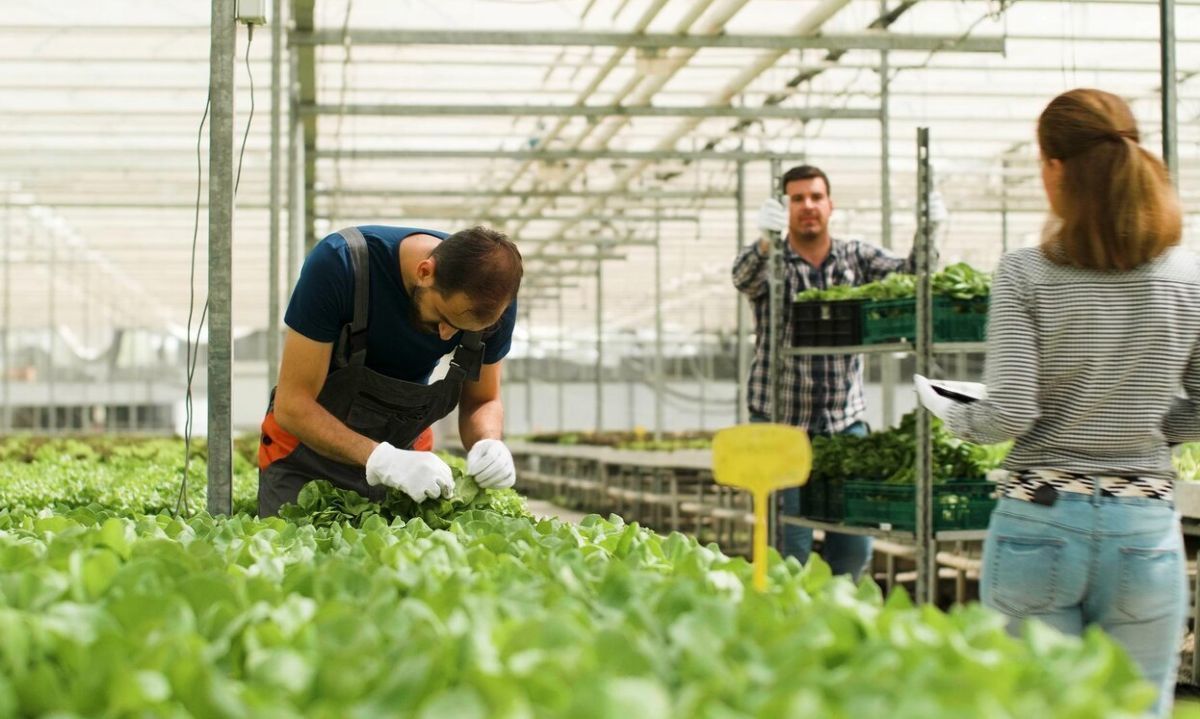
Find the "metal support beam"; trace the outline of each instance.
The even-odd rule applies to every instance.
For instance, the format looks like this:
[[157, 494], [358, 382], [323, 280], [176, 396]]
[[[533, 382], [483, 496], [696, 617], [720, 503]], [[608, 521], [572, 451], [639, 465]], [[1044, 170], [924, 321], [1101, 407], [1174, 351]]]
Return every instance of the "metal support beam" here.
[[[646, 240], [630, 238], [595, 238], [589, 235], [586, 239], [566, 239], [559, 237], [521, 237], [518, 242], [519, 246], [534, 245], [545, 245], [556, 244], [568, 247], [592, 247], [607, 248], [646, 247], [656, 244], [653, 240]], [[641, 221], [645, 222], [662, 220], [663, 218], [649, 217]]]
[[[783, 294], [784, 250], [786, 239], [786, 233], [764, 232], [762, 239], [766, 241], [768, 246], [768, 261], [769, 327], [767, 331], [770, 341], [768, 377], [769, 388], [767, 413], [772, 422], [778, 422], [781, 418], [779, 400], [782, 390], [779, 379], [781, 375], [780, 364], [783, 360], [783, 354], [779, 351], [784, 345], [783, 335], [786, 331], [782, 318]], [[781, 197], [782, 189], [778, 186], [782, 173], [782, 163], [779, 158], [771, 160], [769, 178], [770, 186], [768, 194], [773, 197]]]
[[529, 189], [491, 190], [463, 187], [434, 189], [422, 188], [348, 188], [337, 192], [327, 189], [318, 190], [315, 195], [319, 197], [336, 195], [343, 199], [361, 197], [386, 199], [419, 197], [424, 198], [444, 197], [457, 199], [466, 197], [511, 198], [521, 199], [537, 198], [582, 197], [588, 198], [605, 197], [642, 199], [665, 199], [680, 200], [732, 198], [732, 193], [714, 190], [710, 191], [675, 191], [635, 188], [610, 191], [600, 190], [549, 190]]
[[599, 432], [603, 430], [603, 340], [603, 262], [597, 262], [595, 278], [596, 284], [596, 315], [595, 319], [596, 337], [595, 397], [596, 401], [595, 414], [595, 431]]
[[699, 300], [700, 328], [698, 346], [700, 353], [694, 366], [694, 372], [699, 384], [699, 430], [704, 431], [707, 427], [707, 416], [708, 408], [707, 387], [711, 379], [711, 370], [709, 363], [711, 355], [707, 347], [708, 332], [705, 302], [708, 295], [704, 294]]
[[231, 306], [233, 195], [234, 171], [234, 66], [236, 33], [235, 0], [212, 0], [210, 71], [211, 112], [209, 150], [209, 204], [208, 217], [209, 239], [208, 285], [209, 303], [208, 352], [208, 483], [207, 510], [212, 515], [230, 514], [232, 510], [232, 470], [231, 361], [232, 357]]
[[[787, 242], [786, 233], [763, 231], [760, 238], [767, 243], [768, 283], [768, 302], [767, 327], [759, 329], [766, 332], [768, 367], [767, 417], [772, 422], [780, 422], [782, 418], [780, 404], [782, 390], [780, 378], [782, 374], [780, 365], [784, 358], [783, 352], [785, 327], [782, 318], [784, 266], [784, 248]], [[776, 547], [782, 551], [783, 539], [778, 515], [781, 508], [782, 497], [778, 492], [768, 508], [768, 535]], [[782, 172], [782, 158], [773, 158], [770, 163], [768, 196], [783, 199], [780, 184]]]
[[644, 105], [633, 106], [617, 105], [592, 106], [576, 105], [498, 105], [476, 104], [463, 105], [371, 104], [349, 104], [344, 106], [318, 103], [306, 103], [301, 106], [302, 115], [310, 119], [322, 115], [404, 117], [566, 117], [601, 118], [616, 117], [699, 118], [703, 119], [728, 117], [752, 120], [765, 119], [780, 119], [800, 121], [822, 119], [872, 120], [879, 116], [875, 108], [845, 108], [817, 107], [807, 108], [785, 107], [683, 106], [676, 107]]
[[[734, 151], [693, 151], [669, 149], [644, 151], [632, 150], [531, 150], [525, 149], [463, 150], [413, 149], [391, 150], [330, 150], [317, 150], [316, 159], [385, 160], [410, 160], [423, 159], [446, 160], [497, 159], [552, 162], [567, 160], [595, 161], [602, 160], [669, 161], [691, 162], [708, 160], [717, 161], [764, 161], [779, 157], [777, 153], [738, 150]], [[554, 191], [548, 191], [546, 196], [554, 196]], [[878, 115], [873, 109], [871, 119]]]
[[[628, 213], [599, 214], [594, 212], [581, 215], [528, 214], [473, 214], [470, 207], [446, 207], [438, 209], [423, 208], [416, 211], [423, 219], [439, 219], [451, 221], [455, 220], [490, 225], [517, 222], [602, 222], [606, 223], [635, 222], [643, 223], [661, 219], [666, 222], [689, 223], [698, 223], [702, 220], [697, 216], [670, 215], [659, 218], [648, 214]], [[386, 203], [377, 205], [357, 203], [350, 205], [352, 211], [364, 211], [390, 213], [395, 207]], [[339, 205], [343, 217], [347, 212], [347, 203], [341, 201]], [[317, 212], [318, 217], [332, 218], [334, 215], [324, 212]], [[625, 244], [640, 244], [649, 245], [649, 242], [631, 241]], [[562, 239], [546, 239], [547, 242], [552, 241], [562, 242]]]
[[2, 374], [0, 374], [0, 385], [3, 391], [0, 406], [3, 418], [2, 428], [6, 432], [12, 432], [12, 410], [10, 392], [10, 386], [12, 370], [11, 360], [12, 306], [12, 276], [11, 272], [14, 224], [11, 204], [6, 196], [4, 212], [3, 280], [0, 284], [3, 288], [3, 320], [0, 324], [0, 332], [3, 332], [2, 361]]
[[534, 408], [533, 395], [533, 365], [532, 304], [525, 304], [525, 320], [528, 339], [528, 346], [525, 365], [525, 417], [527, 433], [534, 431], [533, 412]]
[[295, 286], [305, 254], [305, 197], [304, 126], [299, 113], [299, 54], [293, 51], [289, 57], [289, 133], [288, 156], [288, 228], [287, 293], [291, 292]]
[[49, 415], [48, 427], [51, 434], [56, 433], [59, 428], [57, 418], [56, 375], [55, 357], [57, 345], [56, 312], [56, 279], [59, 273], [57, 265], [57, 236], [53, 233], [49, 235], [48, 248], [47, 282], [46, 286], [48, 318], [47, 326], [48, 334], [48, 362], [46, 378], [47, 404]]
[[268, 387], [276, 386], [280, 357], [280, 305], [281, 301], [280, 280], [280, 220], [281, 204], [280, 171], [282, 103], [281, 98], [283, 40], [282, 0], [273, 0], [271, 21], [272, 25], [271, 86], [271, 122], [269, 196], [270, 213], [269, 224], [267, 360]]
[[404, 45], [588, 47], [606, 47], [652, 49], [687, 48], [727, 48], [781, 50], [815, 49], [837, 51], [864, 50], [891, 50], [958, 52], [1004, 52], [1005, 45], [1003, 37], [964, 37], [957, 35], [915, 35], [874, 32], [822, 35], [762, 34], [713, 34], [581, 32], [519, 30], [511, 31], [419, 29], [407, 30], [356, 30], [343, 35], [340, 31], [325, 30], [293, 35], [290, 42], [302, 46], [350, 44], [356, 46], [379, 45]]
[[655, 229], [654, 269], [655, 347], [655, 414], [654, 437], [656, 441], [661, 440], [664, 427], [664, 406], [665, 384], [663, 354], [662, 266], [661, 257], [661, 226], [656, 222]]
[[559, 432], [564, 431], [564, 385], [565, 371], [564, 362], [565, 328], [563, 320], [563, 299], [561, 291], [557, 297], [556, 307], [557, 311], [556, 317], [558, 342], [555, 373], [557, 389], [557, 428]]
[[1010, 166], [1009, 158], [1005, 157], [1002, 162], [1000, 210], [1001, 226], [1001, 238], [1002, 254], [1007, 253], [1009, 248], [1009, 199], [1008, 195], [1009, 187], [1008, 171]]
[[566, 261], [571, 261], [582, 262], [589, 261], [622, 260], [626, 259], [626, 255], [611, 253], [600, 253], [588, 255], [573, 253], [536, 253], [524, 257], [524, 262], [530, 262], [538, 260], [551, 262]]
[[1163, 159], [1173, 181], [1178, 182], [1179, 167], [1178, 148], [1176, 65], [1175, 0], [1160, 0], [1160, 51], [1161, 65], [1162, 129]]
[[[879, 79], [880, 83], [880, 132], [881, 136], [880, 161], [880, 194], [881, 246], [886, 249], [892, 249], [892, 203], [890, 161], [890, 59], [888, 51], [880, 51]], [[895, 355], [885, 354], [877, 356], [880, 365], [882, 392], [881, 412], [883, 427], [892, 427], [896, 422], [895, 389], [899, 374], [899, 363]], [[881, 0], [880, 7], [881, 16], [888, 16], [888, 0]]]
[[[316, 244], [313, 194], [315, 190], [317, 177], [316, 164], [317, 134], [317, 118], [304, 115], [303, 108], [317, 101], [317, 61], [315, 47], [299, 47], [295, 53], [298, 57], [297, 72], [297, 104], [295, 110], [301, 116], [303, 124], [303, 153], [300, 157], [303, 164], [303, 197], [302, 210], [304, 214], [303, 231], [303, 247], [305, 252]], [[288, 35], [310, 33], [314, 30], [314, 10], [315, 0], [292, 0], [293, 31]]]
[[[917, 165], [918, 188], [917, 195], [918, 206], [917, 259], [917, 323], [915, 356], [917, 374], [929, 376], [932, 365], [932, 315], [931, 258], [933, 235], [929, 214], [929, 198], [932, 191], [929, 162], [929, 128], [918, 128], [917, 135], [918, 148]], [[931, 414], [924, 407], [917, 410], [915, 475], [916, 479], [916, 531], [915, 535], [917, 570], [916, 601], [921, 602], [932, 602], [936, 597], [937, 572], [932, 521], [931, 499], [933, 485], [932, 430]]]
[[[741, 425], [749, 421], [749, 413], [747, 401], [747, 391], [749, 356], [748, 337], [749, 315], [749, 302], [742, 292], [736, 292], [736, 375], [735, 379], [736, 405], [736, 422]], [[738, 255], [745, 248], [745, 162], [740, 160], [737, 164], [736, 185], [736, 242]]]

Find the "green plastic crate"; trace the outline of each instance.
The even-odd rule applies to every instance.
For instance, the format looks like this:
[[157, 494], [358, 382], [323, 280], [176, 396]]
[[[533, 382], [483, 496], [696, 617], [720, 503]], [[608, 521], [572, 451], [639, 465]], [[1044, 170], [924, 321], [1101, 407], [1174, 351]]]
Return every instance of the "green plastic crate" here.
[[914, 298], [890, 300], [877, 300], [864, 302], [862, 309], [862, 344], [867, 345], [882, 344], [915, 339], [916, 323], [916, 302]]
[[[913, 531], [916, 523], [915, 486], [872, 482], [847, 482], [845, 486], [845, 523], [862, 526], [890, 525], [891, 529]], [[932, 511], [934, 530], [968, 530], [985, 529], [997, 502], [997, 484], [985, 481], [956, 481], [933, 486]]]
[[935, 296], [933, 310], [934, 342], [981, 342], [985, 340], [989, 306], [989, 299], [985, 297], [971, 300], [959, 300], [941, 296]]
[[[985, 339], [989, 304], [988, 298], [979, 298], [971, 300], [961, 300], [936, 295], [933, 299], [933, 333], [935, 342], [980, 342]], [[904, 341], [914, 341], [916, 337], [916, 299], [903, 299], [865, 302], [861, 308], [862, 343], [866, 345], [883, 344]]]
[[832, 522], [842, 522], [844, 515], [844, 498], [843, 493], [844, 483], [841, 479], [819, 478], [811, 478], [808, 482], [800, 487], [800, 509], [799, 516], [808, 519]]

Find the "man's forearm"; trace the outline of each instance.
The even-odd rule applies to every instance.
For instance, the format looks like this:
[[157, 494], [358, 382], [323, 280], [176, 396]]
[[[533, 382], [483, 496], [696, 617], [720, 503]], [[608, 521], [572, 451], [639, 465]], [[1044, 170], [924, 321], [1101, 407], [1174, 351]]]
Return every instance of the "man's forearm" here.
[[459, 432], [464, 448], [469, 450], [475, 443], [482, 439], [501, 439], [503, 424], [503, 406], [500, 400], [496, 399], [473, 406], [460, 405], [459, 412]]
[[755, 244], [745, 247], [735, 260], [732, 271], [732, 280], [736, 289], [752, 298], [756, 298], [765, 292], [767, 283], [765, 255], [766, 248], [756, 253]]
[[281, 426], [319, 454], [333, 460], [364, 467], [368, 458], [377, 445], [375, 441], [354, 431], [332, 415], [314, 399], [294, 400], [285, 415], [281, 415], [277, 402], [276, 420]]

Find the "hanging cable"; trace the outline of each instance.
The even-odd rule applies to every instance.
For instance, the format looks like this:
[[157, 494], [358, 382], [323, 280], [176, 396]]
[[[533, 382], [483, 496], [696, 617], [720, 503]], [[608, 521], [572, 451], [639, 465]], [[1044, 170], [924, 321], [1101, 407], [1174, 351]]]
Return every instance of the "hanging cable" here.
[[[187, 497], [191, 454], [191, 444], [194, 419], [193, 386], [204, 324], [209, 306], [207, 297], [204, 303], [197, 327], [194, 343], [191, 328], [194, 315], [196, 263], [203, 179], [202, 144], [203, 130], [211, 105], [211, 86], [198, 130], [197, 145], [197, 185], [192, 246], [190, 264], [189, 297], [189, 308], [185, 339], [186, 346], [185, 355], [186, 382], [185, 393], [184, 462], [181, 474], [180, 491], [175, 505], [174, 516], [191, 515]], [[239, 153], [233, 197], [236, 201], [247, 142], [255, 111], [255, 97], [254, 84], [250, 61], [250, 49], [253, 37], [254, 25], [248, 25], [245, 63], [250, 89], [250, 109]]]

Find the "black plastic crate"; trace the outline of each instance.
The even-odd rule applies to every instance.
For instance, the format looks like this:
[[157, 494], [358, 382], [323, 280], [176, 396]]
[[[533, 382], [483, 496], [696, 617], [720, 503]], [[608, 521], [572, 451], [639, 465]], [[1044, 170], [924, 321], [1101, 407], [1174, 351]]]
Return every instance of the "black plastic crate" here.
[[820, 301], [794, 302], [792, 308], [792, 322], [793, 328], [792, 345], [798, 347], [846, 346], [862, 344], [863, 332], [862, 313], [864, 301], [860, 300], [843, 300], [839, 301]]

